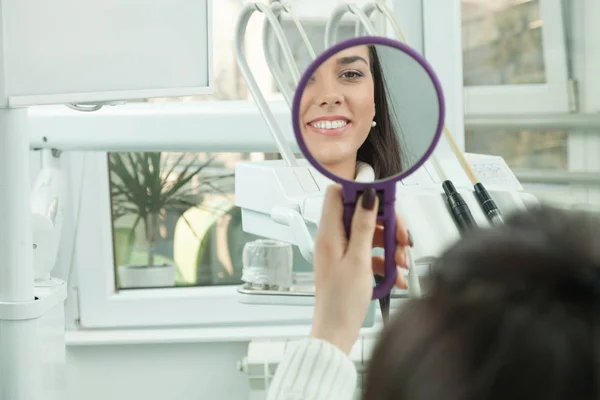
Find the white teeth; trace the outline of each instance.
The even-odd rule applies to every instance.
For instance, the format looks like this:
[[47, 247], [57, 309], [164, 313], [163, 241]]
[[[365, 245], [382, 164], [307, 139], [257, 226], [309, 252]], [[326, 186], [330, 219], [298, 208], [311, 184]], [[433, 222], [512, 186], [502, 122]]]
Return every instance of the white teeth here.
[[334, 121], [318, 121], [311, 123], [312, 126], [318, 129], [337, 129], [347, 125], [347, 121], [343, 120], [336, 120]]

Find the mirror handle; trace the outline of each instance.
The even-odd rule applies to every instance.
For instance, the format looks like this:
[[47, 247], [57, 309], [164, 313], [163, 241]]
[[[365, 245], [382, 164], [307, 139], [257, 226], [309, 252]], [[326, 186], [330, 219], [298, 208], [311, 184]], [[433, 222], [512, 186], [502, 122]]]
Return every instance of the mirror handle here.
[[[396, 232], [396, 217], [394, 201], [388, 202], [380, 204], [380, 216], [376, 219], [380, 222], [383, 222], [384, 240], [384, 249], [385, 271], [383, 278], [373, 289], [372, 299], [374, 300], [382, 298], [390, 294], [395, 285], [397, 277], [397, 267], [395, 261], [395, 253], [397, 245]], [[344, 204], [344, 224], [347, 236], [350, 237], [352, 219], [356, 205], [356, 201], [352, 204]]]

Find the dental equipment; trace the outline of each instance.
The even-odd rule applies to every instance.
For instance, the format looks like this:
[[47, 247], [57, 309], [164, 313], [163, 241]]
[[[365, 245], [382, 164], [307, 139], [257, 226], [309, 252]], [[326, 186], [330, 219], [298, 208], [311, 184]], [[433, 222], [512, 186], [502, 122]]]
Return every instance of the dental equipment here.
[[[377, 32], [366, 14], [355, 4], [339, 4], [332, 12], [326, 26], [325, 35], [325, 48], [327, 49], [334, 45], [337, 41], [337, 32], [339, 25], [345, 14], [350, 13], [355, 15], [358, 19], [357, 24], [361, 23], [368, 35], [376, 36]], [[356, 30], [358, 33], [358, 24]]]
[[447, 127], [445, 127], [444, 132], [445, 136], [451, 147], [461, 166], [473, 185], [479, 205], [483, 210], [488, 218], [493, 224], [498, 226], [503, 224], [502, 215], [496, 204], [484, 186], [480, 181], [467, 161], [462, 152], [456, 143]]
[[[271, 36], [270, 27], [270, 21], [265, 21], [263, 29], [263, 46], [267, 63], [274, 78], [276, 84], [289, 107], [292, 108], [292, 89], [295, 89], [299, 79], [299, 75], [297, 66], [292, 58], [291, 62], [287, 55], [292, 52], [284, 51], [284, 56], [289, 67], [290, 62], [294, 64], [296, 68], [288, 69], [288, 75], [292, 77], [292, 85], [286, 84], [286, 75], [281, 69], [273, 54], [270, 43]], [[315, 59], [316, 55], [305, 31], [293, 12], [290, 5], [283, 5], [278, 2], [274, 2], [270, 6], [274, 15], [278, 17], [281, 12], [285, 11], [292, 19], [299, 32], [303, 42], [307, 49], [311, 58]], [[286, 39], [283, 43], [289, 51], [289, 45]]]
[[62, 232], [64, 217], [65, 184], [63, 180], [63, 171], [61, 171], [59, 161], [60, 151], [56, 150], [41, 149], [42, 168], [35, 181], [32, 189], [31, 197], [34, 269], [34, 275], [36, 282], [48, 281], [57, 259], [59, 243]]
[[[369, 2], [363, 6], [363, 13], [370, 19], [375, 12], [379, 11], [387, 22], [391, 23], [392, 26], [396, 34], [398, 40], [404, 43], [409, 44], [404, 33], [395, 19], [392, 12], [387, 5], [383, 2], [377, 1], [379, 2]], [[366, 34], [366, 32], [360, 21], [356, 21], [356, 36], [362, 36]], [[333, 29], [337, 29], [337, 25], [331, 28]]]
[[[494, 225], [498, 226], [503, 224], [502, 214], [491, 196], [484, 186], [475, 175], [471, 167], [467, 162], [462, 152], [458, 146], [447, 126], [445, 126], [443, 132], [446, 139], [466, 174], [472, 182], [478, 203], [485, 213], [490, 222]], [[368, 19], [373, 15], [375, 11], [379, 11], [391, 24], [399, 40], [404, 43], [408, 44], [405, 34], [393, 17], [391, 10], [383, 3], [378, 2], [376, 3], [371, 2], [366, 4], [363, 8], [363, 12]], [[467, 206], [466, 211], [454, 215], [463, 227], [474, 226], [474, 222], [470, 216], [470, 213], [467, 205], [457, 208], [450, 204], [451, 210], [455, 211]], [[340, 13], [343, 17], [343, 8], [341, 5], [330, 20], [331, 32], [327, 39], [331, 42], [335, 39], [335, 33], [341, 18]], [[448, 194], [452, 192], [451, 187], [452, 184], [450, 180], [444, 189], [448, 197], [449, 204], [454, 202]], [[365, 18], [361, 18], [357, 21], [356, 30], [357, 36], [361, 34], [360, 24]], [[436, 154], [434, 153], [432, 157], [439, 171], [439, 163], [435, 162]], [[365, 25], [363, 29], [368, 30], [369, 25]]]
[[236, 61], [252, 95], [252, 96], [268, 127], [286, 164], [291, 167], [299, 167], [298, 163], [289, 145], [285, 140], [281, 131], [251, 71], [246, 59], [245, 50], [245, 32], [250, 19], [256, 11], [262, 12], [266, 17], [265, 23], [270, 23], [282, 49], [284, 57], [290, 70], [295, 74], [294, 77], [299, 76], [299, 73], [281, 27], [278, 22], [276, 17], [269, 7], [260, 3], [248, 3], [243, 8], [237, 24], [235, 45], [236, 53]]
[[449, 179], [441, 183], [447, 198], [448, 205], [457, 224], [462, 231], [466, 231], [477, 226], [468, 206], [461, 195], [457, 192], [455, 187]]
[[[300, 172], [290, 168], [281, 161], [239, 163], [236, 167], [236, 204], [242, 209], [243, 231], [260, 236], [288, 242], [298, 246], [303, 256], [310, 261], [312, 252], [312, 238], [316, 232], [326, 186], [333, 183], [301, 159], [298, 164], [305, 166], [307, 170]], [[427, 277], [430, 265], [449, 246], [461, 237], [461, 233], [448, 208], [442, 182], [449, 179], [471, 210], [471, 214], [478, 227], [489, 226], [489, 221], [478, 205], [478, 200], [473, 192], [466, 189], [471, 187], [457, 158], [448, 154], [436, 155], [412, 175], [397, 183], [397, 210], [411, 209], [410, 214], [403, 215], [415, 240], [415, 246], [410, 252], [411, 268], [408, 275], [409, 282], [419, 282]], [[494, 196], [498, 209], [505, 213], [537, 204], [536, 198], [525, 192], [513, 173], [501, 157], [466, 153], [464, 157], [478, 175], [480, 182], [489, 188], [489, 193]], [[239, 301], [248, 304], [266, 304], [309, 305], [314, 303], [314, 292], [300, 284], [294, 286], [287, 292], [239, 290]], [[420, 285], [409, 285], [408, 291], [394, 289], [392, 293], [392, 306], [406, 297], [415, 297], [421, 294]], [[294, 216], [294, 224], [277, 222], [272, 218], [283, 210]], [[398, 25], [391, 21], [399, 38], [406, 37]], [[363, 14], [373, 14], [375, 6], [366, 5]], [[328, 37], [333, 36], [335, 23], [329, 21]], [[367, 24], [365, 30], [372, 32], [373, 27]], [[349, 8], [345, 5], [338, 8], [344, 10]], [[377, 8], [386, 6], [378, 4]]]

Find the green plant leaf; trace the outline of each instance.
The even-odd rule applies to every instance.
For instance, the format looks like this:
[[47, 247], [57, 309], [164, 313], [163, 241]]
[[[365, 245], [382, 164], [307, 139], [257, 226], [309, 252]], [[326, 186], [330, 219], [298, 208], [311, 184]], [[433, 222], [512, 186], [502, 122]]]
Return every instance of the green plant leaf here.
[[139, 223], [142, 219], [142, 217], [138, 215], [132, 227], [128, 236], [128, 242], [131, 244], [135, 236], [135, 232]]
[[214, 157], [210, 157], [209, 160], [199, 166], [188, 175], [187, 172], [195, 163], [194, 161], [189, 162], [185, 167], [182, 173], [178, 177], [175, 184], [173, 186], [166, 194], [167, 197], [169, 197], [190, 181], [190, 180], [205, 168], [214, 160]]
[[170, 169], [165, 176], [160, 184], [164, 187], [168, 181], [168, 180], [175, 168], [179, 166], [184, 157], [185, 157], [186, 153], [181, 153], [181, 154], [177, 160], [172, 165]]
[[[139, 200], [144, 198], [145, 192], [137, 179], [137, 174], [125, 165], [120, 153], [111, 153], [110, 158], [111, 162], [110, 167], [111, 172], [114, 173], [123, 184], [128, 192], [133, 203], [139, 208], [140, 206]], [[132, 167], [135, 168], [134, 164]]]

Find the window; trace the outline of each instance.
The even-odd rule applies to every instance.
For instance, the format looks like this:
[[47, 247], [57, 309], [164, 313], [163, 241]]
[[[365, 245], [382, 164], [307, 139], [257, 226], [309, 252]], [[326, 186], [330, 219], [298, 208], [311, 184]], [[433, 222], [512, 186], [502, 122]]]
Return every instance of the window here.
[[568, 170], [568, 134], [560, 130], [552, 131], [543, 131], [521, 130], [516, 131], [495, 129], [495, 130], [471, 130], [466, 131], [467, 152], [469, 152], [502, 156], [511, 168], [522, 169]]
[[[233, 172], [238, 161], [276, 159], [280, 154], [270, 153], [273, 143], [236, 63], [234, 41], [237, 18], [244, 3], [236, 0], [213, 1], [214, 35], [214, 94], [204, 96], [147, 99], [121, 108], [116, 112], [108, 108], [98, 120], [110, 138], [104, 142], [118, 142], [123, 135], [144, 136], [150, 142], [172, 138], [175, 147], [186, 147], [176, 143], [207, 143], [211, 150], [198, 148], [186, 153], [171, 149], [158, 149], [153, 152], [92, 152], [83, 154], [83, 161], [72, 154], [71, 168], [85, 171], [75, 261], [78, 271], [80, 323], [86, 328], [198, 325], [202, 326], [309, 323], [312, 317], [311, 307], [278, 307], [274, 310], [240, 304], [237, 297], [237, 287], [241, 282], [241, 254], [244, 244], [256, 237], [242, 232], [240, 212], [234, 201]], [[286, 136], [293, 137], [283, 124], [290, 119], [290, 112], [280, 99], [262, 54], [262, 29], [264, 17], [255, 12], [247, 28], [246, 51], [251, 69]], [[296, 248], [295, 263], [300, 271], [307, 267]], [[227, 122], [213, 115], [215, 111], [227, 115]], [[229, 127], [225, 133], [222, 128], [223, 123]]]
[[[570, 112], [576, 117], [578, 113], [595, 112], [598, 108], [597, 90], [588, 86], [594, 82], [593, 74], [589, 72], [598, 56], [592, 39], [597, 35], [597, 28], [584, 22], [597, 6], [580, 2], [565, 2], [546, 0], [502, 0], [462, 0], [463, 72], [465, 91], [465, 145], [468, 152], [501, 155], [518, 176], [528, 177], [523, 183], [526, 189], [544, 201], [557, 205], [580, 208], [598, 203], [597, 188], [563, 179], [565, 172], [589, 172], [597, 170], [595, 160], [600, 149], [600, 140], [593, 132], [577, 130], [562, 123], [552, 123], [554, 117]], [[581, 92], [567, 90], [569, 80], [580, 82]], [[522, 129], [519, 121], [525, 121], [529, 128]], [[540, 176], [540, 182], [534, 182], [532, 176]], [[547, 183], [561, 179], [563, 183]]]
[[[234, 203], [233, 171], [236, 161], [279, 158], [278, 154], [256, 153], [192, 153], [188, 154], [157, 152], [153, 153], [113, 153], [109, 155], [111, 191], [111, 202], [115, 276], [115, 286], [117, 290], [157, 287], [165, 288], [169, 287], [235, 285], [241, 284], [243, 244], [258, 238], [242, 231], [241, 211]], [[236, 101], [249, 99], [250, 95], [237, 65], [235, 57], [235, 31], [227, 24], [215, 24], [214, 60], [215, 93], [208, 95], [169, 99], [148, 99], [150, 103], [181, 102]], [[260, 59], [263, 53], [262, 33], [264, 17], [257, 12], [251, 19], [247, 29], [247, 54], [253, 71], [267, 99], [278, 99], [278, 89], [271, 77], [265, 61]], [[328, 10], [307, 8], [305, 4], [297, 3], [294, 8], [314, 50], [318, 54], [324, 51], [324, 39], [327, 13], [337, 4], [331, 3]], [[287, 13], [281, 13], [280, 18], [283, 29], [301, 71], [307, 68], [311, 60], [296, 26]], [[243, 5], [238, 1], [215, 2], [213, 11], [216, 20], [231, 19], [239, 13]], [[355, 30], [355, 19], [349, 14], [339, 28], [339, 39], [353, 37]], [[295, 247], [298, 270], [308, 267]], [[174, 191], [172, 186], [182, 182], [186, 183]]]
[[244, 234], [241, 228], [241, 210], [234, 204], [233, 173], [235, 162], [243, 160], [265, 160], [265, 153], [156, 153], [113, 153], [109, 155], [114, 252], [117, 283], [117, 289], [141, 287], [156, 287], [228, 285], [241, 283], [241, 250], [246, 242], [255, 239], [252, 235]]
[[[484, 129], [469, 127], [468, 117], [483, 114], [504, 114], [513, 115], [527, 112], [517, 97], [522, 97], [533, 103], [539, 104], [552, 95], [538, 90], [551, 84], [551, 69], [566, 62], [566, 55], [548, 60], [547, 53], [559, 55], [565, 39], [552, 43], [545, 39], [546, 31], [558, 29], [563, 36], [561, 10], [553, 1], [540, 0], [462, 0], [463, 75], [465, 90], [465, 111], [467, 118], [465, 137], [466, 150], [470, 152], [501, 155], [512, 168], [565, 170], [569, 168], [568, 151], [568, 133], [559, 130], [549, 131], [535, 131], [500, 129]], [[558, 15], [554, 15], [553, 11], [558, 11]]]
[[474, 3], [466, 1], [463, 8], [463, 55], [465, 68], [464, 79], [465, 86], [484, 86], [534, 84], [542, 84], [547, 82], [544, 61], [544, 53], [542, 32], [543, 24], [540, 13], [540, 5], [538, 0], [512, 4], [503, 4], [496, 2], [491, 6], [488, 1], [487, 8], [480, 3]]
[[465, 110], [468, 115], [520, 113], [568, 112], [571, 108], [569, 69], [564, 26], [563, 10], [560, 0], [462, 0], [463, 52], [465, 95]]

